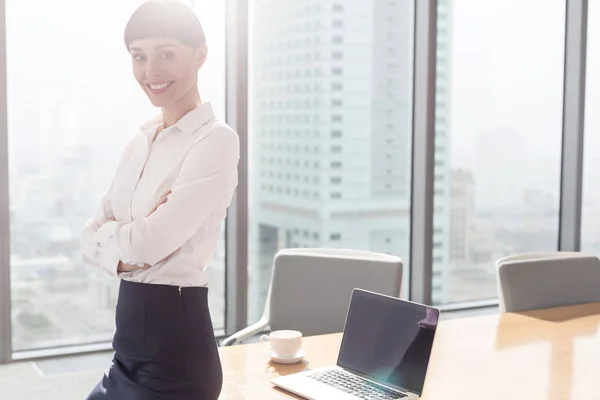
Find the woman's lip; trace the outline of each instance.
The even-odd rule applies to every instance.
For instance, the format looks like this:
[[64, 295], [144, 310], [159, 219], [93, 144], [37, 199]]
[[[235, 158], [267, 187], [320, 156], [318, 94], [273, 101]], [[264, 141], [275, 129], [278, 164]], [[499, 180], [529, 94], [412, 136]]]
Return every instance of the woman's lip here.
[[169, 81], [171, 82], [151, 83], [147, 83], [146, 86], [149, 91], [154, 94], [161, 94], [167, 91], [173, 83], [173, 81]]

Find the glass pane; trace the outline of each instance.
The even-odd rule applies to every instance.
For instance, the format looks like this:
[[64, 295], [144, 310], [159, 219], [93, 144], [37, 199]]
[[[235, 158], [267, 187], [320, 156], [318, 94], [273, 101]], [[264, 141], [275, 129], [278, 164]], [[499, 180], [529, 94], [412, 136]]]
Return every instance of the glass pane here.
[[436, 120], [436, 164], [434, 260], [433, 301], [437, 304], [496, 298], [495, 260], [507, 255], [533, 251], [553, 251], [557, 248], [562, 128], [562, 101], [565, 23], [565, 1], [531, 0], [490, 1], [468, 0], [439, 0], [438, 72]]
[[273, 256], [280, 248], [301, 247], [329, 247], [369, 250], [401, 256], [405, 263], [404, 284], [408, 283], [410, 223], [410, 203], [414, 2], [409, 0], [363, 1], [334, 1], [250, 0], [250, 150], [249, 321], [256, 321], [262, 313], [270, 280]]
[[[111, 340], [114, 328], [114, 313], [118, 284], [117, 280], [81, 262], [80, 237], [85, 221], [90, 218], [107, 186], [126, 142], [136, 131], [139, 124], [156, 113], [131, 76], [130, 58], [123, 44], [122, 34], [128, 17], [143, 0], [67, 0], [26, 2], [7, 0], [8, 103], [9, 135], [13, 347], [15, 351]], [[213, 100], [218, 113], [224, 116], [224, 10], [220, 2], [205, 0], [196, 3], [199, 15], [205, 24], [211, 52], [203, 71], [200, 85], [204, 100]], [[222, 242], [213, 264], [213, 287], [211, 305], [216, 327], [224, 327], [224, 253]]]
[[590, 2], [588, 12], [587, 70], [586, 87], [585, 120], [584, 165], [582, 212], [581, 250], [594, 253], [600, 256], [600, 206], [600, 152], [600, 116], [597, 111], [600, 105], [600, 4], [596, 2]]

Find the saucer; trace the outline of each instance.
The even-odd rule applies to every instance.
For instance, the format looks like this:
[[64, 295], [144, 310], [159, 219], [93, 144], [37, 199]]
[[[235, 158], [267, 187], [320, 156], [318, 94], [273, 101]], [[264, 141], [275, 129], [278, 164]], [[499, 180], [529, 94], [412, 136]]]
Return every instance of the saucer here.
[[306, 354], [306, 352], [304, 349], [300, 349], [296, 354], [294, 357], [283, 357], [277, 356], [274, 352], [270, 351], [269, 350], [268, 354], [271, 360], [272, 361], [276, 363], [283, 364], [294, 364], [299, 362], [303, 359]]

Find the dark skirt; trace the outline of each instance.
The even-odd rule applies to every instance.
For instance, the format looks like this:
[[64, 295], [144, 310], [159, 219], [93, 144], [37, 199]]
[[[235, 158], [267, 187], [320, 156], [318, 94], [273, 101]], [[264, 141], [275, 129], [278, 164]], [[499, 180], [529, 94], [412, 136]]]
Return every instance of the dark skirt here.
[[116, 331], [113, 342], [114, 354], [113, 361], [103, 378], [88, 396], [88, 400], [217, 400], [222, 387], [223, 375], [208, 306], [208, 289], [203, 287], [183, 287], [137, 283], [121, 280], [116, 315]]

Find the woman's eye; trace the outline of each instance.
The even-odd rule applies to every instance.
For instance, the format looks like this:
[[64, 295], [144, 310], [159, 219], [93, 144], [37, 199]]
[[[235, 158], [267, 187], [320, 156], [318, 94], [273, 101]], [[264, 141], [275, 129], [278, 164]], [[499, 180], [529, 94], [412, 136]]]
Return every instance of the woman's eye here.
[[133, 56], [135, 61], [140, 62], [144, 61], [145, 59], [146, 58], [142, 55], [138, 54]]
[[169, 59], [171, 58], [173, 54], [170, 52], [165, 52], [161, 54], [161, 58], [164, 59]]

